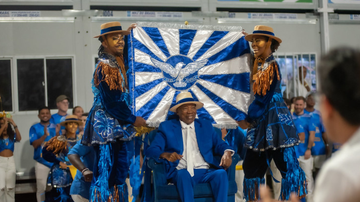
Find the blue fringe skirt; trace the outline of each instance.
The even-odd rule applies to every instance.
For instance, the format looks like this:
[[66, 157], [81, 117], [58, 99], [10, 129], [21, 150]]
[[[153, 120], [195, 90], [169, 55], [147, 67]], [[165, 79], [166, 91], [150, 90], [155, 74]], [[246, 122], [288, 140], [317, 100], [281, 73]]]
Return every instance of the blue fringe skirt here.
[[248, 129], [246, 138], [245, 147], [246, 147], [255, 151], [264, 151], [268, 149], [274, 149], [290, 147], [299, 144], [299, 140], [294, 123], [293, 122], [292, 117], [287, 107], [282, 99], [278, 101], [275, 100], [269, 103], [267, 107], [262, 116], [253, 121], [253, 126]]
[[[285, 175], [283, 175], [281, 190], [281, 192], [279, 200], [289, 200], [290, 194], [295, 192], [300, 198], [304, 198], [307, 194], [307, 190], [306, 177], [304, 172], [299, 165], [298, 161], [296, 157], [295, 151], [293, 147], [289, 147], [284, 149], [282, 153], [283, 153], [283, 160], [286, 165], [287, 170]], [[248, 201], [259, 201], [259, 189], [260, 185], [265, 183], [265, 179], [257, 177], [249, 179], [250, 178], [244, 178], [243, 186], [244, 198]], [[257, 159], [251, 159], [255, 161]], [[246, 177], [246, 172], [245, 175]]]

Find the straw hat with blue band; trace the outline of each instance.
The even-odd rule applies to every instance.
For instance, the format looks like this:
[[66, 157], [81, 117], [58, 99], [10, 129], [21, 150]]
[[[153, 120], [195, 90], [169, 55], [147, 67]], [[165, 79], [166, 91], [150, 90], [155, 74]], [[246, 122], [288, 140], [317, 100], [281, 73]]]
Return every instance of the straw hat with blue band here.
[[194, 104], [196, 105], [196, 109], [198, 109], [202, 108], [204, 104], [200, 102], [195, 100], [192, 96], [190, 92], [182, 92], [178, 94], [176, 98], [176, 103], [172, 108], [171, 106], [170, 111], [175, 112], [176, 112], [177, 108], [185, 104]]
[[130, 32], [126, 30], [122, 30], [122, 26], [121, 26], [120, 22], [109, 22], [101, 25], [101, 28], [100, 35], [94, 37], [94, 38], [98, 38], [105, 35], [113, 33], [119, 33], [123, 35], [129, 35], [130, 33]]
[[273, 28], [272, 28], [268, 26], [262, 25], [258, 25], [254, 27], [254, 29], [253, 34], [247, 34], [249, 35], [245, 36], [245, 40], [250, 41], [252, 41], [253, 36], [265, 36], [273, 39], [279, 42], [279, 44], [283, 41], [280, 38], [276, 37], [274, 33]]
[[65, 120], [60, 123], [60, 125], [65, 126], [67, 122], [68, 123], [70, 122], [72, 123], [76, 123], [80, 125], [82, 125], [82, 121], [80, 121], [76, 115], [70, 115], [66, 116]]

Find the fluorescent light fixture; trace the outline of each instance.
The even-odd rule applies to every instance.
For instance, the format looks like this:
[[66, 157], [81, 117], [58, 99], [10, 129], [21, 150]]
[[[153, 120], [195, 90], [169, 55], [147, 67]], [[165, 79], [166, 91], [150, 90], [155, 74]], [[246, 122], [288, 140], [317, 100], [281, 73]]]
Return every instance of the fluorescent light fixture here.
[[318, 20], [314, 19], [256, 19], [238, 18], [218, 18], [218, 23], [260, 23], [279, 24], [316, 24]]
[[58, 22], [60, 23], [65, 22], [69, 22], [73, 23], [74, 21], [74, 17], [0, 17], [0, 22], [53, 22], [51, 23], [56, 22], [54, 23]]
[[360, 20], [341, 20], [333, 19], [329, 19], [329, 24], [360, 24]]
[[81, 10], [67, 9], [63, 9], [62, 12], [63, 16], [69, 17], [73, 17], [90, 16], [97, 16], [103, 13], [102, 12], [101, 10]]
[[130, 21], [135, 22], [139, 21], [154, 22], [180, 22], [184, 23], [186, 21], [191, 22], [195, 22], [202, 23], [203, 21], [203, 19], [197, 18], [156, 18], [138, 17], [92, 17], [92, 22], [119, 21]]
[[223, 18], [229, 17], [229, 12], [225, 11], [227, 12], [208, 12], [196, 11], [192, 11], [192, 16], [195, 17], [225, 17]]

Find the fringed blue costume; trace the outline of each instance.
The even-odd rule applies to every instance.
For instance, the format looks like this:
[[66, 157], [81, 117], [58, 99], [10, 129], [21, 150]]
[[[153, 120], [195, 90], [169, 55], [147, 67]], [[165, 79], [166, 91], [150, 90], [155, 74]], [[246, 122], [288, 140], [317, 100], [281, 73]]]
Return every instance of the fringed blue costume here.
[[130, 139], [135, 135], [135, 131], [132, 125], [137, 118], [131, 113], [130, 106], [130, 99], [128, 90], [126, 72], [124, 62], [121, 57], [116, 58], [109, 54], [102, 52], [99, 56], [99, 61], [96, 67], [92, 83], [92, 87], [94, 95], [94, 102], [86, 122], [84, 133], [81, 143], [85, 145], [92, 145], [96, 152], [96, 157], [95, 162], [97, 162], [93, 171], [94, 175], [90, 191], [90, 201], [94, 202], [123, 201], [128, 201], [127, 187], [125, 181], [129, 168], [129, 164], [127, 156], [127, 147], [125, 141]]
[[253, 91], [255, 95], [255, 99], [249, 107], [247, 120], [250, 124], [247, 134], [245, 146], [247, 147], [245, 159], [243, 163], [243, 167], [245, 175], [244, 184], [244, 195], [247, 201], [257, 201], [259, 198], [259, 192], [258, 191], [259, 185], [265, 182], [263, 178], [271, 160], [275, 161], [277, 168], [281, 171], [282, 177], [282, 184], [280, 200], [288, 200], [291, 192], [296, 192], [301, 197], [306, 196], [306, 182], [305, 175], [300, 167], [296, 157], [295, 151], [293, 146], [299, 144], [299, 139], [290, 113], [284, 102], [281, 92], [281, 77], [280, 70], [277, 63], [271, 54], [265, 61], [256, 61], [258, 69], [256, 73], [253, 77], [254, 82]]
[[49, 202], [73, 202], [73, 201], [70, 195], [70, 187], [73, 180], [69, 168], [65, 169], [62, 169], [59, 164], [60, 162], [64, 162], [68, 165], [72, 165], [67, 157], [69, 150], [77, 143], [77, 139], [66, 138], [63, 134], [59, 136], [56, 136], [50, 139], [46, 144], [43, 149], [42, 153], [42, 157], [47, 161], [53, 163], [48, 178], [48, 182], [53, 188], [51, 191], [46, 193], [46, 201]]

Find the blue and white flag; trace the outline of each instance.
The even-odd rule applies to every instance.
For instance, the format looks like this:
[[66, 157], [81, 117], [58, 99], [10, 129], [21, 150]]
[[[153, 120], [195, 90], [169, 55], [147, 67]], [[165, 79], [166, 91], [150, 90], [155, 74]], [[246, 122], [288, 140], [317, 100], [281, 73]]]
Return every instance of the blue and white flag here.
[[192, 93], [194, 99], [204, 103], [204, 107], [197, 111], [198, 117], [210, 120], [217, 127], [233, 128], [237, 126], [236, 122], [245, 118], [250, 101], [250, 86], [249, 82], [250, 72], [250, 48], [241, 31], [242, 27], [207, 26], [201, 25], [179, 25], [160, 23], [138, 23], [136, 28], [132, 32], [128, 40], [129, 52], [129, 86], [132, 99], [132, 107], [135, 115], [143, 117], [149, 126], [157, 126], [173, 113], [168, 110], [175, 102], [176, 96], [182, 91], [188, 91]]

